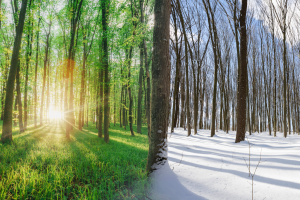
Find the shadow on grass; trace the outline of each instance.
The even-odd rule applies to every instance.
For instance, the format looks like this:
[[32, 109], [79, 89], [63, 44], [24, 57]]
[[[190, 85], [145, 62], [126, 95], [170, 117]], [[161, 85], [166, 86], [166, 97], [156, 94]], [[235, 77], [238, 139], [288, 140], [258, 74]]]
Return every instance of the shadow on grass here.
[[70, 140], [66, 139], [62, 121], [59, 123], [53, 122], [52, 123], [41, 127], [28, 129], [25, 133], [13, 135], [13, 145], [0, 145], [0, 149], [1, 153], [5, 152], [4, 157], [0, 158], [5, 162], [0, 162], [0, 191], [4, 192], [0, 194], [0, 198], [32, 198], [39, 199], [44, 198], [57, 199], [125, 199], [130, 197], [144, 198], [145, 193], [148, 182], [145, 167], [148, 150], [147, 136], [138, 134], [136, 137], [131, 137], [129, 131], [125, 131], [120, 128], [115, 130], [113, 126], [110, 130], [110, 141], [108, 145], [102, 139], [97, 137], [97, 130], [93, 125], [83, 131], [73, 130]]

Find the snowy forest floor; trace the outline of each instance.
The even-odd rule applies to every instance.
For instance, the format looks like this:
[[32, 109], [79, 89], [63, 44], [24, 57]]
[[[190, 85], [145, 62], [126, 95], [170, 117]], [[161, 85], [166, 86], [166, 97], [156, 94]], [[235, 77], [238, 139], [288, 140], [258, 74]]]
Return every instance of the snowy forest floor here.
[[210, 137], [210, 130], [198, 130], [198, 134], [187, 137], [187, 131], [179, 128], [172, 133], [168, 135], [168, 161], [163, 167], [152, 174], [153, 181], [152, 186], [151, 199], [189, 200], [196, 199], [223, 200], [252, 199], [252, 180], [247, 167], [249, 164], [249, 141], [251, 145], [250, 170], [253, 175], [260, 158], [261, 152], [261, 161], [257, 169], [254, 177], [253, 192], [254, 199], [259, 200], [267, 200], [271, 199], [282, 200], [291, 200], [300, 199], [300, 136], [295, 134], [284, 138], [282, 133], [277, 133], [277, 137], [269, 136], [269, 132], [247, 134], [246, 141], [235, 144], [235, 132], [231, 131], [227, 134], [222, 131], [216, 132], [215, 137]]

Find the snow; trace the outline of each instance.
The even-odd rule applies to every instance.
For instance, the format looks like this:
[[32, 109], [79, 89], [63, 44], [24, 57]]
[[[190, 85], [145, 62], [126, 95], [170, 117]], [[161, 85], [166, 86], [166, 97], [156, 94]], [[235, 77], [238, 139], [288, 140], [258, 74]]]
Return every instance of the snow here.
[[[216, 132], [215, 137], [210, 137], [210, 130], [199, 130], [197, 134], [187, 137], [187, 132], [178, 127], [173, 133], [168, 135], [168, 162], [161, 168], [155, 171], [151, 174], [152, 180], [152, 187], [149, 198], [154, 199], [187, 200], [202, 199], [217, 200], [221, 199], [236, 200], [238, 199], [247, 200], [252, 198], [252, 190], [251, 179], [245, 160], [249, 165], [249, 143], [246, 141], [236, 144], [235, 141], [235, 132], [232, 131], [227, 134], [222, 131]], [[250, 171], [253, 174], [260, 159], [261, 152], [261, 161], [254, 176], [253, 195], [255, 200], [267, 200], [271, 199], [278, 200], [289, 200], [300, 199], [300, 136], [295, 134], [284, 138], [282, 133], [277, 133], [277, 137], [269, 136], [268, 132], [256, 133], [247, 137], [251, 145]]]

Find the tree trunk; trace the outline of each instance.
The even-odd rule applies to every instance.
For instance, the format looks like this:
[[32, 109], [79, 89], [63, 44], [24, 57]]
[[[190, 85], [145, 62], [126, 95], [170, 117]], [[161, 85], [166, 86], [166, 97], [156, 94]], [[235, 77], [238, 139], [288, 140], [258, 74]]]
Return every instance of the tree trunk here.
[[150, 94], [151, 90], [150, 81], [149, 64], [148, 60], [147, 47], [145, 39], [143, 39], [144, 47], [145, 61], [146, 77], [147, 84], [146, 95], [146, 111], [148, 134], [148, 138], [150, 134]]
[[81, 74], [81, 85], [80, 96], [80, 100], [79, 117], [79, 122], [78, 124], [79, 130], [82, 130], [82, 127], [84, 123], [83, 123], [84, 103], [84, 90], [85, 74], [85, 64], [86, 60], [85, 51], [85, 45], [84, 43], [83, 59], [83, 63], [82, 67], [83, 66]]
[[34, 123], [36, 128], [37, 124], [37, 72], [39, 57], [39, 29], [41, 18], [39, 18], [37, 34], [37, 44], [36, 57], [35, 72], [35, 76], [34, 93], [34, 99], [35, 103], [34, 108]]
[[16, 79], [16, 87], [17, 93], [18, 109], [19, 112], [18, 116], [19, 124], [19, 129], [20, 133], [24, 132], [23, 119], [22, 121], [23, 116], [22, 105], [21, 95], [20, 86], [20, 63], [17, 70]]
[[40, 125], [43, 125], [43, 116], [44, 112], [43, 114], [44, 108], [44, 99], [46, 83], [47, 69], [48, 54], [49, 46], [49, 40], [47, 39], [49, 39], [47, 36], [45, 51], [44, 68], [43, 75], [43, 79], [42, 92], [41, 101], [40, 118]]
[[[32, 48], [32, 38], [33, 40], [32, 34], [32, 30], [31, 33], [28, 33], [27, 40], [28, 44], [27, 48], [28, 52], [26, 54], [26, 67], [25, 82], [25, 86], [24, 103], [24, 130], [28, 129], [27, 128], [28, 109], [27, 103], [28, 89], [28, 77], [29, 63], [31, 58]], [[32, 26], [34, 25], [32, 24], [31, 24]]]
[[[144, 41], [142, 41], [140, 45], [140, 64], [139, 81], [138, 99], [137, 122], [137, 133], [141, 133], [142, 119], [142, 94], [143, 78], [144, 70], [143, 72], [144, 52]], [[141, 11], [140, 22], [143, 26], [144, 22], [144, 4], [143, 6], [144, 0], [140, 0], [140, 9]]]
[[170, 0], [155, 0], [155, 4], [154, 8], [155, 18], [153, 38], [153, 54], [152, 77], [152, 85], [151, 108], [150, 140], [148, 158], [147, 163], [146, 170], [151, 172], [156, 169], [157, 169], [159, 165], [163, 165], [166, 161], [166, 156], [162, 152], [166, 150], [166, 142], [168, 127], [167, 127], [169, 102], [170, 84], [170, 68], [169, 53], [170, 23], [170, 17], [171, 7]]
[[175, 78], [175, 85], [174, 87], [173, 98], [172, 113], [171, 132], [174, 132], [174, 128], [176, 125], [176, 120], [177, 122], [176, 115], [178, 113], [175, 113], [179, 111], [177, 110], [178, 104], [178, 99], [179, 85], [180, 67], [180, 55], [178, 45], [177, 29], [176, 16], [175, 11], [173, 11], [172, 14], [174, 22], [175, 39], [175, 43], [176, 61]]
[[102, 0], [102, 16], [103, 36], [103, 53], [104, 53], [103, 57], [104, 77], [104, 140], [107, 144], [109, 141], [109, 134], [108, 130], [109, 126], [109, 82], [108, 61], [108, 47], [107, 28], [108, 14], [110, 2], [110, 0]]
[[237, 96], [237, 128], [236, 138], [235, 142], [237, 143], [245, 140], [245, 135], [246, 113], [246, 107], [247, 85], [247, 81], [248, 77], [247, 72], [247, 31], [246, 24], [247, 4], [247, 0], [242, 0], [242, 5], [240, 13], [240, 40], [241, 38], [240, 47], [240, 54], [241, 64], [239, 74], [240, 72], [239, 79], [239, 86]]
[[133, 125], [132, 112], [132, 108], [133, 100], [131, 92], [131, 80], [130, 82], [131, 75], [130, 71], [132, 55], [133, 47], [131, 47], [129, 51], [128, 60], [128, 78], [127, 76], [128, 80], [127, 87], [129, 99], [129, 124], [130, 128], [131, 136], [134, 136], [134, 133], [132, 125]]
[[17, 126], [17, 116], [18, 118], [17, 112], [18, 106], [17, 108], [18, 102], [18, 97], [16, 94], [15, 99], [14, 112], [15, 112], [13, 122], [14, 120], [14, 126]]
[[188, 41], [185, 29], [185, 25], [183, 17], [181, 11], [180, 3], [179, 0], [177, 0], [178, 12], [181, 23], [184, 36], [185, 46], [185, 67], [186, 85], [186, 105], [185, 109], [186, 109], [187, 120], [188, 136], [192, 135], [191, 134], [190, 113], [189, 109], [190, 111], [189, 92], [189, 85], [188, 68]]
[[[100, 66], [99, 76], [100, 88], [99, 93], [100, 91], [100, 96], [99, 94], [100, 99], [98, 103], [98, 137], [101, 138], [103, 137], [103, 130], [102, 132], [103, 128], [102, 126], [103, 120], [103, 85], [104, 85], [103, 81], [103, 77], [104, 73], [102, 68]], [[102, 61], [99, 63], [102, 63], [103, 59]]]
[[4, 143], [8, 141], [12, 141], [12, 118], [13, 98], [14, 84], [18, 66], [19, 62], [19, 55], [21, 43], [24, 24], [27, 5], [27, 0], [22, 0], [22, 3], [19, 17], [19, 21], [16, 30], [16, 34], [14, 43], [10, 69], [9, 76], [7, 82], [7, 88], [5, 101], [4, 114], [3, 126], [1, 139], [2, 143]]

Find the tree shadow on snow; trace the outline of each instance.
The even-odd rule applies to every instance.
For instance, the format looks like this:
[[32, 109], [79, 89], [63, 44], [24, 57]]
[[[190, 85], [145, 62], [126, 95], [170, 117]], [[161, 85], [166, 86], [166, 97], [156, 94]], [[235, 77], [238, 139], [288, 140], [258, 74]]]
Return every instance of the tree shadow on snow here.
[[197, 195], [190, 191], [185, 187], [181, 184], [176, 175], [172, 170], [168, 162], [167, 161], [163, 167], [153, 172], [150, 176], [152, 180], [150, 194], [150, 199], [171, 200], [208, 200], [205, 198]]

